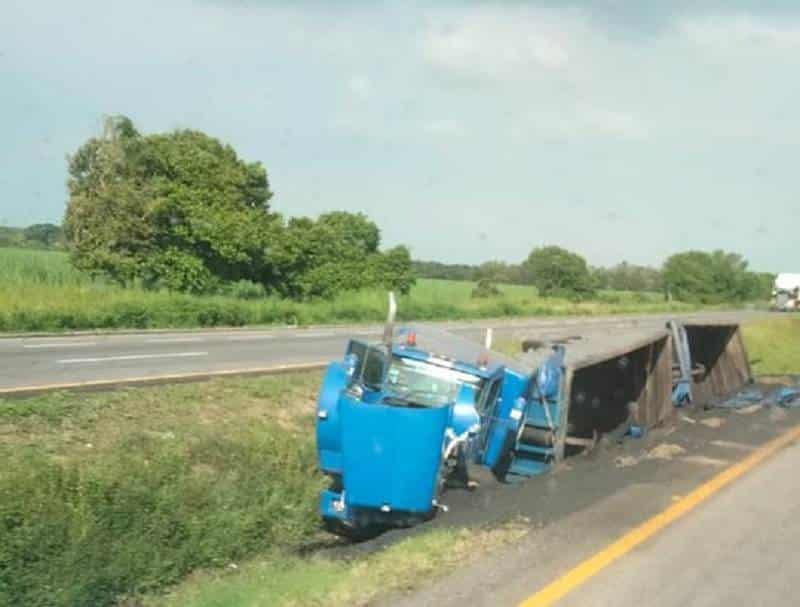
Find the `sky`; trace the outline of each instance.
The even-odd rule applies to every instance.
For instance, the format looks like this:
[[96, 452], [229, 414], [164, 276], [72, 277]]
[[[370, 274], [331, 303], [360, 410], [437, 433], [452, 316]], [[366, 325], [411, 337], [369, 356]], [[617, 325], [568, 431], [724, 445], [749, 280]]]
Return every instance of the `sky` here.
[[493, 258], [518, 263], [536, 246], [556, 244], [583, 254], [593, 266], [623, 262], [657, 265], [681, 249], [722, 249], [743, 253], [755, 270], [800, 270], [797, 248], [800, 127], [800, 3], [743, 1], [620, 1], [480, 2], [238, 1], [0, 0], [0, 226], [60, 221], [65, 210], [66, 157], [100, 130], [104, 115], [127, 114], [142, 133], [194, 127], [231, 144], [243, 159], [264, 163], [274, 192], [273, 209], [291, 217], [340, 209], [364, 212], [381, 226], [384, 245], [407, 244], [416, 258], [474, 264]]

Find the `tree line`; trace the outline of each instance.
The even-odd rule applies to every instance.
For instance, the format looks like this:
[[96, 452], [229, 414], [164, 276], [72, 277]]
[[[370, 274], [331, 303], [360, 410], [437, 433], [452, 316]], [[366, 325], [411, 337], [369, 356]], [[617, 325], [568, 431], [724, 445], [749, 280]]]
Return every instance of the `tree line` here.
[[659, 269], [623, 262], [610, 268], [590, 267], [582, 256], [557, 246], [538, 246], [519, 264], [491, 260], [477, 265], [412, 260], [405, 245], [382, 251], [379, 227], [362, 213], [328, 212], [314, 219], [306, 217], [285, 218], [270, 207], [273, 194], [263, 165], [242, 161], [231, 147], [195, 129], [143, 135], [126, 116], [107, 117], [102, 134], [87, 141], [68, 159], [68, 200], [63, 225], [37, 224], [21, 230], [6, 227], [0, 236], [15, 245], [68, 249], [75, 267], [121, 284], [192, 293], [231, 293], [254, 297], [273, 293], [294, 299], [329, 298], [349, 289], [384, 288], [407, 294], [417, 277], [479, 282], [475, 297], [489, 297], [497, 294], [496, 283], [534, 285], [540, 295], [589, 300], [599, 290], [662, 292], [664, 296], [690, 302], [717, 303], [769, 298], [774, 274], [750, 272], [747, 261], [737, 253], [692, 251], [671, 255]]
[[641, 292], [661, 292], [668, 299], [708, 304], [762, 300], [770, 297], [775, 274], [751, 271], [746, 260], [740, 254], [721, 251], [686, 251], [669, 256], [660, 269], [622, 262], [610, 268], [592, 267], [578, 254], [556, 246], [536, 247], [523, 262], [516, 264], [499, 261], [488, 261], [479, 265], [451, 264], [429, 261], [414, 261], [412, 265], [416, 277], [476, 281], [482, 286], [475, 292], [479, 295], [493, 293], [492, 285], [500, 283], [534, 285], [542, 296], [564, 296], [575, 299], [592, 298], [598, 290], [611, 290]]
[[31, 248], [54, 249], [62, 249], [66, 248], [66, 243], [62, 227], [56, 224], [50, 223], [38, 223], [22, 228], [0, 226], [0, 247], [14, 247]]
[[409, 251], [404, 245], [381, 251], [379, 228], [362, 213], [330, 212], [317, 218], [297, 217], [286, 219], [269, 207], [273, 194], [263, 165], [242, 161], [231, 147], [197, 130], [184, 130], [148, 135], [140, 134], [129, 118], [118, 116], [107, 118], [102, 136], [91, 138], [68, 159], [68, 202], [63, 225], [75, 267], [96, 275], [103, 275], [123, 285], [132, 284], [192, 293], [215, 293], [235, 285], [294, 298], [331, 297], [342, 291], [376, 287], [408, 292], [414, 281]]

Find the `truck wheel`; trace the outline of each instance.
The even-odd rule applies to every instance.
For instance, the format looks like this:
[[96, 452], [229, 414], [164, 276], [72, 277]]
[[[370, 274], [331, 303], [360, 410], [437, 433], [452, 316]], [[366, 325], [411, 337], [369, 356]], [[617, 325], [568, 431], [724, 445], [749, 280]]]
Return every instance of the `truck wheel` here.
[[350, 540], [356, 542], [364, 541], [373, 538], [387, 530], [385, 526], [376, 524], [371, 524], [355, 527], [346, 524], [339, 520], [324, 518], [323, 524], [326, 531], [333, 534]]
[[509, 430], [506, 434], [501, 449], [501, 453], [492, 469], [494, 475], [500, 482], [505, 482], [508, 473], [513, 462], [514, 456], [513, 451], [516, 444], [517, 437], [516, 432]]

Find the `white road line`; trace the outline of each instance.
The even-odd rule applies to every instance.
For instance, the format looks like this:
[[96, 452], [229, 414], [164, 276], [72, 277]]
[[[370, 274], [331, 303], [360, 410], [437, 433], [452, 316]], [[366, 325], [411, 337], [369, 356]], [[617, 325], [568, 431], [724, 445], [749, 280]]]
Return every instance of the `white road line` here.
[[92, 346], [98, 343], [93, 341], [91, 342], [76, 342], [52, 343], [30, 344], [24, 344], [23, 347], [27, 349], [35, 349], [58, 348], [79, 347], [83, 347]]
[[147, 343], [188, 343], [204, 341], [202, 337], [174, 337], [172, 338], [152, 338], [147, 340]]
[[239, 336], [232, 336], [226, 337], [226, 341], [240, 341], [263, 340], [267, 340], [274, 339], [277, 337], [274, 335], [243, 335]]
[[324, 332], [299, 332], [291, 337], [304, 338], [309, 338], [330, 337], [340, 335], [344, 336], [346, 334], [341, 334], [331, 331]]
[[207, 356], [209, 352], [180, 352], [176, 353], [150, 354], [125, 355], [91, 358], [64, 359], [56, 361], [60, 364], [70, 364], [89, 363], [113, 361], [136, 360], [164, 358], [179, 357], [196, 357]]

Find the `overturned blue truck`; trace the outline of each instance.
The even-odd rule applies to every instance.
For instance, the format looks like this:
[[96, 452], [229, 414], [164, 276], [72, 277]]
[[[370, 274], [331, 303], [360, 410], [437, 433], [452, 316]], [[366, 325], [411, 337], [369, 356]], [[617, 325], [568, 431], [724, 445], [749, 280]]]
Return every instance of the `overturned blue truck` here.
[[486, 467], [501, 482], [512, 482], [546, 472], [562, 459], [591, 447], [607, 432], [636, 436], [669, 418], [675, 406], [690, 406], [694, 401], [732, 392], [751, 379], [738, 327], [672, 324], [659, 330], [640, 331], [566, 343], [549, 343], [513, 360], [491, 351], [490, 331], [483, 346], [430, 327], [393, 329], [393, 301], [382, 343], [350, 342], [342, 360], [329, 364], [318, 396], [317, 443], [320, 470], [330, 478], [330, 485], [320, 496], [320, 514], [329, 531], [351, 537], [368, 536], [388, 527], [409, 526], [428, 519], [445, 509], [443, 493], [454, 486], [471, 487], [469, 467]]

